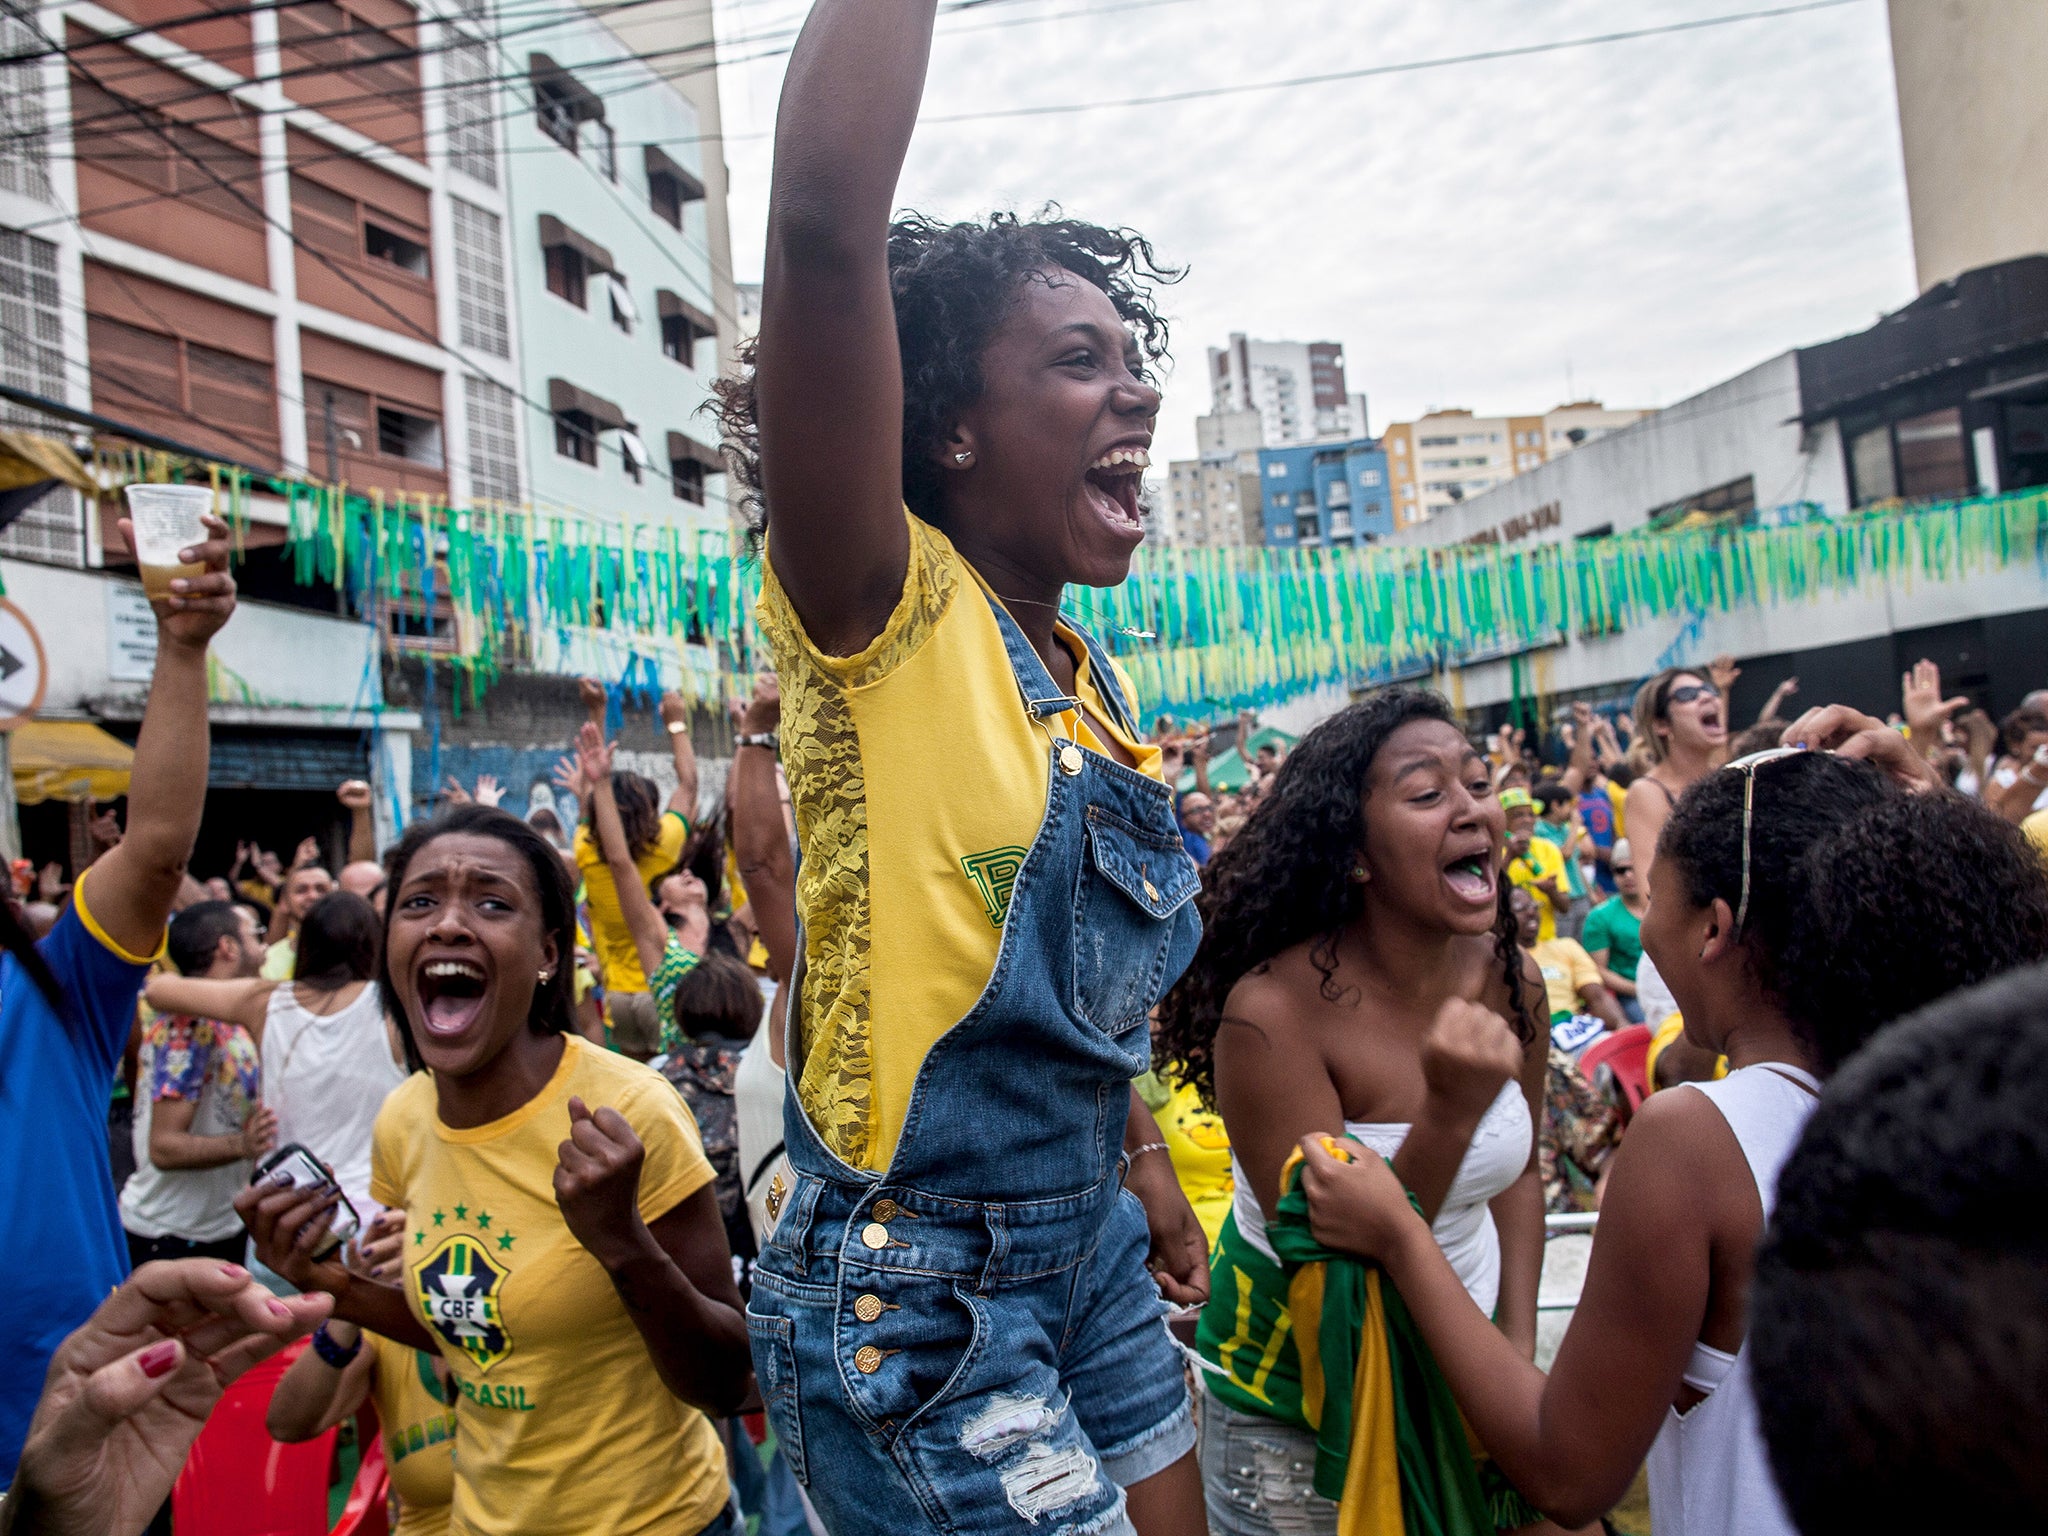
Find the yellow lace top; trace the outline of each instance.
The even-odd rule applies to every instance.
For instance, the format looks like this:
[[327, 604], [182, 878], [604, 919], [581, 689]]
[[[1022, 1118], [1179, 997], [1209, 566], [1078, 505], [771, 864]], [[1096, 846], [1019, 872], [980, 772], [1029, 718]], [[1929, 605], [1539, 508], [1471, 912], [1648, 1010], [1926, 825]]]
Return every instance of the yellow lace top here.
[[[797, 1071], [799, 1099], [828, 1148], [856, 1168], [884, 1169], [894, 1151], [920, 1067], [932, 1044], [973, 1007], [994, 967], [1012, 883], [1042, 819], [1047, 792], [1049, 730], [1101, 750], [1087, 717], [1072, 713], [1035, 725], [1023, 709], [996, 620], [969, 568], [941, 532], [907, 514], [911, 548], [902, 595], [883, 632], [856, 656], [829, 657], [811, 643], [771, 568], [766, 569], [757, 618], [773, 652], [783, 694], [782, 747], [802, 855], [796, 896], [806, 932]], [[1109, 721], [1078, 641], [1070, 638], [1079, 694], [1097, 720]], [[1159, 773], [1158, 749], [1120, 737], [1143, 771]]]

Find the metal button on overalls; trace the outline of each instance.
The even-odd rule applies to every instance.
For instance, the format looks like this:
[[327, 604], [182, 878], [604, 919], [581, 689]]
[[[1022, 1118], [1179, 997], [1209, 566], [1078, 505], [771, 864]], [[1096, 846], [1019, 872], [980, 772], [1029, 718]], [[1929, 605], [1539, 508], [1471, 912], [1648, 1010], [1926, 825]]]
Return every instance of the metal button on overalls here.
[[863, 1323], [872, 1323], [878, 1320], [884, 1310], [884, 1305], [878, 1296], [871, 1293], [865, 1293], [858, 1297], [854, 1305], [854, 1311], [858, 1320]]
[[869, 1222], [862, 1230], [861, 1239], [865, 1246], [871, 1250], [881, 1250], [889, 1244], [890, 1236], [887, 1227], [879, 1222]]

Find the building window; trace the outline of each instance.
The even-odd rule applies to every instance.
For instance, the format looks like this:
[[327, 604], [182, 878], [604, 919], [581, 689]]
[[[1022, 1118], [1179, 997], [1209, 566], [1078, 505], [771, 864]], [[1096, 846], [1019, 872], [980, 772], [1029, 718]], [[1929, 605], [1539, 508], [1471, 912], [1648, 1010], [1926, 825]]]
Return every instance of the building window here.
[[595, 125], [593, 132], [598, 167], [606, 180], [616, 183], [618, 179], [616, 132], [609, 123], [601, 121]]
[[1889, 424], [1856, 435], [1851, 441], [1850, 450], [1854, 503], [1858, 506], [1889, 500], [1899, 495]]
[[176, 197], [181, 214], [191, 207], [255, 228], [265, 227], [261, 204], [261, 164], [256, 156], [231, 143], [178, 122], [142, 102], [113, 94], [74, 74], [70, 82], [74, 159], [155, 193]]
[[0, 188], [45, 203], [54, 202], [47, 171], [47, 147], [41, 62], [23, 57], [49, 46], [49, 41], [32, 19], [33, 11], [16, 9], [21, 0], [11, 0], [0, 13], [0, 54], [11, 62], [0, 63]]
[[552, 82], [543, 82], [536, 86], [536, 105], [538, 126], [545, 135], [573, 153], [578, 149], [578, 124], [572, 99]]
[[[579, 81], [573, 73], [542, 52], [529, 54], [529, 76], [534, 96], [538, 127], [546, 136], [573, 153], [578, 153], [580, 126], [591, 122], [603, 128], [605, 114], [602, 99]], [[606, 137], [602, 131], [593, 134], [602, 149]]]
[[695, 368], [695, 349], [698, 341], [716, 338], [716, 326], [709, 315], [682, 300], [680, 296], [667, 290], [656, 290], [657, 307], [661, 322], [663, 353], [688, 368]]
[[1897, 453], [1899, 494], [1907, 499], [1967, 497], [1975, 487], [1960, 410], [1952, 407], [1897, 422], [1894, 428]]
[[694, 459], [678, 459], [672, 461], [671, 474], [674, 495], [679, 499], [700, 506], [706, 504], [705, 467]]
[[629, 335], [635, 330], [639, 321], [639, 312], [625, 281], [618, 273], [607, 273], [606, 286], [609, 292], [611, 319], [617, 329]]
[[521, 499], [516, 426], [516, 399], [512, 391], [492, 381], [471, 374], [464, 379], [472, 499], [514, 503]]
[[386, 262], [409, 274], [423, 278], [430, 278], [430, 256], [426, 244], [385, 226], [365, 220], [363, 228], [365, 254], [372, 259]]
[[[56, 400], [65, 400], [65, 356], [56, 247], [53, 243], [16, 231], [0, 230], [0, 375], [8, 385]], [[0, 419], [12, 425], [42, 425], [43, 417], [22, 407], [0, 404]]]
[[706, 193], [702, 182], [657, 146], [649, 145], [643, 151], [645, 173], [649, 190], [650, 207], [654, 213], [679, 231], [683, 228], [683, 208], [686, 203], [703, 199]]
[[98, 407], [116, 415], [137, 410], [149, 415], [180, 417], [196, 422], [264, 457], [274, 457], [278, 430], [272, 365], [90, 313], [87, 317], [87, 344]]
[[566, 245], [549, 246], [545, 252], [546, 287], [549, 292], [581, 309], [586, 306], [586, 282], [585, 261], [581, 253]]
[[419, 82], [417, 49], [397, 31], [381, 28], [326, 0], [300, 0], [294, 5], [276, 7], [280, 50], [287, 65], [287, 80], [297, 73], [340, 76], [356, 85], [365, 96], [415, 98]]
[[622, 464], [627, 478], [636, 485], [642, 484], [645, 469], [649, 461], [649, 456], [636, 424], [629, 423], [619, 432], [619, 445]]
[[440, 424], [437, 420], [389, 406], [379, 405], [376, 411], [378, 451], [382, 456], [399, 459], [440, 470], [444, 463]]
[[509, 322], [501, 223], [497, 215], [456, 198], [450, 201], [456, 280], [460, 344], [502, 358], [510, 358]]
[[448, 44], [443, 60], [448, 165], [484, 185], [498, 186], [495, 134], [496, 105], [489, 46], [481, 42], [463, 39]]
[[597, 431], [594, 419], [586, 413], [579, 411], [559, 411], [553, 416], [555, 448], [556, 454], [593, 467], [597, 464]]

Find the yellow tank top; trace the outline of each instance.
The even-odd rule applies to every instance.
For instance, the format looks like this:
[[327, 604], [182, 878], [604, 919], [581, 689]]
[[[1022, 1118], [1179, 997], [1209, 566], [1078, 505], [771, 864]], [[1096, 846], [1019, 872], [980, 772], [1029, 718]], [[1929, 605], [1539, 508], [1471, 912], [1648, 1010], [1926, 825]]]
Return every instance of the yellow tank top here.
[[429, 1355], [365, 1330], [363, 1338], [376, 1351], [372, 1395], [378, 1416], [391, 1485], [400, 1500], [401, 1514], [395, 1536], [440, 1536], [448, 1531], [454, 1484], [455, 1410], [446, 1403]]

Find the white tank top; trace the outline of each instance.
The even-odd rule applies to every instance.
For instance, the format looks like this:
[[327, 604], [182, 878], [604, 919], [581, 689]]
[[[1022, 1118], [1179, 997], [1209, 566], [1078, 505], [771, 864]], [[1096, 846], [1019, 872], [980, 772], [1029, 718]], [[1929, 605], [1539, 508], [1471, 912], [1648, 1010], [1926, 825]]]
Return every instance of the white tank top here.
[[314, 1015], [298, 1003], [289, 981], [272, 992], [262, 1044], [264, 1102], [278, 1114], [278, 1145], [297, 1141], [334, 1168], [336, 1180], [366, 1225], [377, 1209], [369, 1195], [372, 1129], [385, 1097], [405, 1080], [406, 1070], [392, 1058], [377, 985], [368, 983], [353, 1001], [332, 1014]]
[[[1446, 1258], [1480, 1310], [1491, 1316], [1497, 1304], [1500, 1279], [1500, 1245], [1489, 1202], [1511, 1186], [1529, 1164], [1534, 1126], [1519, 1082], [1507, 1082], [1478, 1124], [1431, 1230]], [[1233, 1209], [1241, 1235], [1254, 1249], [1272, 1258], [1264, 1214], [1241, 1165], [1233, 1153]], [[1392, 1158], [1410, 1131], [1409, 1123], [1345, 1122], [1345, 1131], [1380, 1156]]]
[[[743, 1192], [757, 1247], [764, 1248], [780, 1214], [782, 1199], [794, 1182], [784, 1147], [784, 1099], [787, 1073], [772, 1060], [769, 1032], [783, 1025], [772, 1009], [741, 1057], [734, 1083], [736, 1125]], [[771, 1194], [776, 1209], [770, 1212]]]
[[[1772, 1477], [1757, 1417], [1745, 1344], [1733, 1356], [1696, 1341], [1683, 1378], [1686, 1384], [1709, 1395], [1682, 1415], [1669, 1407], [1647, 1463], [1652, 1518], [1658, 1536], [1798, 1536]], [[1784, 1063], [1746, 1067], [1719, 1081], [1681, 1085], [1707, 1095], [1735, 1133], [1755, 1181], [1766, 1222], [1772, 1213], [1778, 1176], [1816, 1104], [1817, 1082], [1810, 1074]]]

